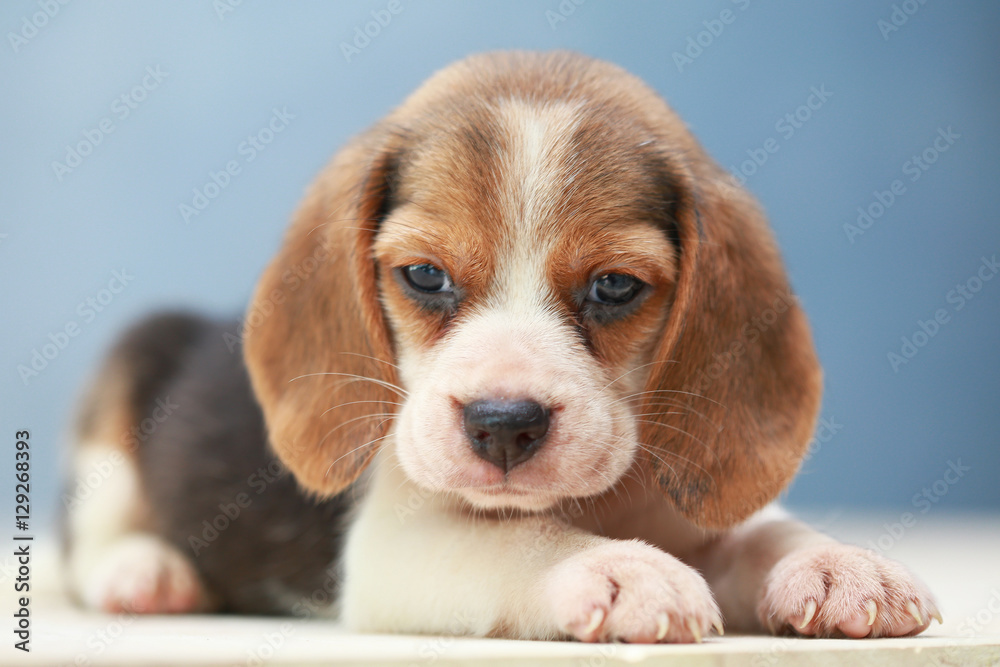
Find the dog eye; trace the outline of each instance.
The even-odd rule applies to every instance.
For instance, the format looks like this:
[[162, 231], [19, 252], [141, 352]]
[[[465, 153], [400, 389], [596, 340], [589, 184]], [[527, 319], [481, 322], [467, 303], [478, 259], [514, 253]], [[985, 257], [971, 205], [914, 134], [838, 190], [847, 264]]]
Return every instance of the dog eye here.
[[402, 267], [401, 272], [406, 282], [417, 291], [431, 294], [452, 293], [454, 289], [450, 278], [446, 272], [430, 264], [419, 264]]
[[631, 302], [644, 286], [643, 282], [631, 276], [623, 274], [610, 273], [599, 276], [591, 285], [586, 300], [608, 306], [620, 306]]

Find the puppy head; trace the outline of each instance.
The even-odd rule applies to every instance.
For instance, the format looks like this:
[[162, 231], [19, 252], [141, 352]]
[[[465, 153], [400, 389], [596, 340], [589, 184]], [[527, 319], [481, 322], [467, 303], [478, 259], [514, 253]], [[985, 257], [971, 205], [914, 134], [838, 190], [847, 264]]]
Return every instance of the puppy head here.
[[[275, 448], [306, 488], [321, 494], [337, 493], [359, 475], [392, 427], [397, 457], [411, 479], [434, 490], [457, 494], [476, 507], [547, 508], [564, 499], [597, 495], [614, 485], [637, 459], [680, 510], [699, 525], [718, 528], [738, 522], [773, 498], [794, 474], [813, 426], [819, 399], [819, 373], [806, 321], [790, 293], [768, 227], [753, 201], [709, 159], [669, 108], [643, 84], [616, 67], [575, 55], [507, 53], [472, 57], [437, 74], [386, 120], [340, 153], [317, 182], [258, 288], [250, 315], [267, 305], [269, 314], [248, 320], [247, 361]], [[289, 285], [288, 272], [318, 255], [311, 275]]]

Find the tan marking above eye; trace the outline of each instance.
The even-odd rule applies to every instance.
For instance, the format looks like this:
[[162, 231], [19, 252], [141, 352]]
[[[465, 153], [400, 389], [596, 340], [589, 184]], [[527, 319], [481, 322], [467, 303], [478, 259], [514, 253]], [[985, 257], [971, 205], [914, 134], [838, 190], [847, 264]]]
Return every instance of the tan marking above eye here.
[[383, 223], [377, 235], [373, 248], [373, 254], [381, 265], [395, 269], [411, 265], [430, 264], [447, 273], [452, 283], [466, 295], [475, 294], [481, 291], [490, 274], [493, 260], [493, 239], [484, 238], [480, 228], [463, 220], [445, 216], [432, 217], [417, 208], [404, 206], [398, 211], [394, 211]]
[[614, 234], [582, 234], [576, 237], [568, 237], [558, 244], [550, 257], [549, 280], [559, 293], [585, 297], [592, 285], [600, 276], [617, 274], [629, 276], [645, 284], [653, 291], [670, 290], [676, 278], [676, 260], [674, 246], [661, 231], [652, 225], [636, 224]]

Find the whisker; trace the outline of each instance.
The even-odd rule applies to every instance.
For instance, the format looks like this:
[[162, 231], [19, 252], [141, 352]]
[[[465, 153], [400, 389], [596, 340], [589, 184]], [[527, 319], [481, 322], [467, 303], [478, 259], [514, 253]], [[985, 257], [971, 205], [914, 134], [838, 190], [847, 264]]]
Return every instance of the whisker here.
[[349, 378], [355, 381], [367, 381], [383, 387], [392, 391], [402, 398], [408, 398], [408, 392], [400, 387], [392, 383], [374, 378], [350, 373], [332, 372], [318, 372], [316, 373], [311, 373], [298, 376], [289, 380], [291, 382], [307, 377], [322, 376], [339, 376]]
[[[714, 481], [714, 477], [707, 469], [690, 459], [673, 452], [660, 450], [662, 453], [671, 457], [678, 462], [691, 466], [700, 470], [708, 477]], [[639, 447], [668, 467], [674, 475], [678, 475], [676, 469], [659, 455], [653, 448], [643, 443], [638, 443]]]
[[346, 402], [332, 407], [321, 413], [321, 416], [326, 414], [332, 411], [349, 405], [360, 404], [365, 404], [369, 403], [380, 404], [394, 405], [402, 408], [405, 404], [397, 402], [374, 399], [370, 399], [368, 400], [361, 400]]
[[668, 389], [657, 389], [633, 393], [624, 398], [634, 398], [640, 396], [645, 396], [655, 394], [681, 394], [703, 399], [715, 404], [725, 409], [725, 405], [700, 394], [695, 393], [682, 390]]
[[341, 352], [338, 354], [353, 356], [355, 356], [373, 361], [384, 364], [393, 368], [399, 370], [399, 366], [388, 361], [369, 355], [359, 353], [351, 352]]
[[673, 425], [650, 420], [638, 419], [635, 422], [642, 423], [668, 428], [689, 437], [704, 447], [715, 456], [718, 461], [718, 454], [707, 444], [692, 434], [680, 428]]
[[623, 479], [633, 479], [644, 491], [647, 490], [647, 486], [649, 479], [649, 475], [642, 474], [637, 466], [633, 466], [624, 474]]
[[394, 433], [390, 433], [383, 436], [376, 438], [350, 450], [332, 462], [323, 477], [327, 477], [338, 462], [344, 458], [362, 449], [373, 445], [387, 438], [391, 437]]
[[[385, 424], [392, 421], [396, 418], [396, 414], [376, 414], [374, 415], [364, 415], [357, 419], [351, 420], [357, 422], [367, 417], [379, 418], [382, 420], [372, 427], [365, 427], [363, 423], [354, 424], [348, 432], [344, 434], [344, 439], [349, 440], [353, 438], [355, 433], [363, 427], [368, 429], [369, 432], [376, 432], [382, 428]], [[333, 433], [346, 424], [339, 424], [328, 431], [320, 441], [320, 445], [327, 440]]]
[[653, 417], [657, 416], [678, 415], [684, 415], [688, 413], [682, 412], [666, 411], [668, 412], [655, 412], [643, 413], [635, 414], [634, 417]]
[[[647, 401], [645, 398], [634, 398], [630, 402], [638, 403], [642, 403], [647, 406], [652, 407], [660, 406], [674, 408], [685, 411], [683, 414], [691, 413], [695, 415], [718, 430], [722, 428], [719, 424], [710, 419], [703, 413], [687, 404], [671, 401], [664, 399]], [[656, 413], [648, 413], [640, 416], [648, 416]]]
[[661, 361], [655, 361], [640, 365], [633, 368], [607, 383], [604, 387], [600, 389], [598, 393], [601, 393], [616, 383], [633, 373], [642, 369], [659, 364], [674, 363], [679, 363], [675, 360], [665, 360]]
[[[671, 473], [677, 476], [677, 469], [662, 456], [654, 448], [642, 443], [637, 443], [640, 449], [670, 469]], [[708, 471], [698, 464], [691, 460], [672, 452], [662, 452], [662, 454], [670, 457], [676, 462], [692, 466], [699, 469], [708, 474]]]
[[655, 397], [651, 398], [641, 395], [632, 395], [617, 399], [612, 403], [613, 405], [622, 404], [630, 404], [628, 405], [638, 404], [644, 401], [651, 405], [674, 405], [678, 407], [688, 407], [689, 403], [681, 402], [681, 398], [663, 397]]
[[668, 462], [651, 448], [638, 442], [639, 449], [645, 452], [650, 456], [659, 461], [665, 466], [676, 476], [677, 474], [676, 469]]
[[345, 421], [339, 424], [328, 432], [324, 437], [324, 440], [338, 430], [349, 424], [365, 419], [383, 418], [383, 420], [378, 426], [398, 416], [394, 413], [372, 413], [359, 416]]

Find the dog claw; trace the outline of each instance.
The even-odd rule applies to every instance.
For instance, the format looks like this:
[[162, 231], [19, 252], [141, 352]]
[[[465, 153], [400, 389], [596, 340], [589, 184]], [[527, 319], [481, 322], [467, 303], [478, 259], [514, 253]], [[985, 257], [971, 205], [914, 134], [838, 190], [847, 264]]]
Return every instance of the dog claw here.
[[724, 628], [721, 620], [716, 619], [713, 623], [713, 626], [719, 636], [724, 636]]
[[797, 627], [797, 629], [802, 630], [813, 620], [818, 608], [815, 600], [809, 600], [806, 605], [806, 608], [801, 622]]
[[692, 618], [688, 618], [686, 622], [688, 628], [694, 637], [695, 643], [702, 643], [702, 637], [701, 632], [696, 621]]
[[584, 631], [585, 636], [595, 632], [604, 620], [605, 614], [604, 610], [600, 608], [595, 608], [590, 617], [589, 622]]
[[666, 635], [670, 627], [669, 616], [665, 613], [661, 613], [657, 618], [658, 628], [656, 636], [656, 641], [661, 641]]
[[944, 623], [942, 616], [939, 611], [935, 610], [931, 613], [931, 617], [935, 620], [940, 624]]
[[920, 613], [916, 605], [913, 601], [909, 601], [906, 606], [907, 610], [917, 623], [919, 625], [923, 625], [924, 622]]
[[866, 603], [866, 607], [868, 614], [868, 620], [867, 624], [869, 627], [873, 626], [876, 619], [878, 608], [876, 603], [874, 600], [870, 600]]

